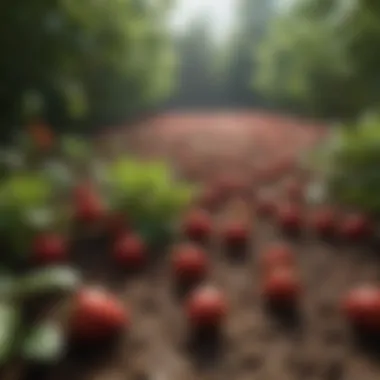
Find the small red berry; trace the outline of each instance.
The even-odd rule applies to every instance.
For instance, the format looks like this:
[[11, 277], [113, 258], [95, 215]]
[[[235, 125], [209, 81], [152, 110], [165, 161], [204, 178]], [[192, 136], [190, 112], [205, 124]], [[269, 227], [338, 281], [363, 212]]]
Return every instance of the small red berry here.
[[220, 326], [226, 316], [228, 307], [227, 301], [222, 293], [217, 288], [207, 286], [195, 290], [189, 297], [186, 304], [186, 313], [190, 324], [196, 328], [208, 327], [213, 328]]
[[261, 259], [262, 266], [266, 273], [267, 272], [273, 270], [274, 268], [285, 267], [292, 267], [295, 263], [295, 258], [294, 254], [292, 250], [288, 245], [284, 244], [275, 244], [266, 249], [263, 253]]
[[351, 290], [343, 299], [342, 304], [342, 312], [352, 325], [373, 331], [380, 331], [380, 291], [378, 288], [371, 286], [362, 286]]
[[358, 240], [366, 238], [370, 236], [372, 232], [372, 226], [370, 221], [364, 215], [360, 214], [351, 214], [346, 216], [345, 216], [341, 222], [340, 229], [340, 233], [342, 237], [351, 240]]
[[238, 246], [246, 244], [248, 242], [250, 234], [249, 226], [245, 223], [237, 221], [238, 222], [233, 222], [226, 225], [222, 232], [222, 237], [224, 242], [229, 246]]
[[130, 233], [126, 233], [118, 238], [115, 243], [113, 253], [115, 261], [119, 264], [125, 268], [130, 269], [134, 269], [142, 267], [146, 262], [146, 246], [144, 242], [138, 235]]
[[130, 322], [130, 316], [118, 299], [104, 290], [92, 288], [85, 288], [78, 292], [74, 298], [72, 312], [69, 319], [69, 330], [73, 339], [83, 342], [90, 343], [110, 337], [118, 333], [126, 327], [129, 328]]
[[192, 239], [197, 240], [202, 240], [207, 238], [211, 235], [212, 229], [212, 221], [210, 215], [206, 212], [202, 210], [195, 210], [186, 216], [183, 225], [183, 231], [186, 236]]
[[90, 197], [82, 200], [76, 203], [75, 208], [75, 218], [79, 221], [85, 223], [91, 223], [100, 221], [105, 215], [105, 208], [103, 204], [99, 198], [90, 196]]
[[300, 282], [298, 278], [293, 271], [288, 268], [276, 268], [266, 275], [263, 286], [263, 294], [266, 299], [271, 302], [275, 304], [289, 304], [293, 303], [297, 301], [301, 291], [301, 286]]
[[300, 209], [297, 205], [293, 204], [288, 204], [283, 206], [279, 207], [277, 216], [280, 227], [286, 231], [299, 231], [302, 226], [302, 214]]
[[32, 256], [34, 261], [39, 264], [53, 264], [65, 261], [67, 259], [68, 251], [67, 243], [65, 239], [59, 235], [51, 233], [43, 234], [36, 237], [33, 243], [32, 252]]
[[311, 220], [311, 228], [319, 235], [325, 236], [334, 233], [336, 229], [337, 225], [337, 216], [335, 212], [332, 208], [326, 207], [315, 211], [312, 215]]
[[207, 273], [209, 265], [208, 259], [204, 250], [196, 245], [192, 244], [182, 244], [174, 248], [172, 255], [172, 265], [174, 273], [177, 279], [182, 282], [189, 282], [198, 281], [205, 277]]

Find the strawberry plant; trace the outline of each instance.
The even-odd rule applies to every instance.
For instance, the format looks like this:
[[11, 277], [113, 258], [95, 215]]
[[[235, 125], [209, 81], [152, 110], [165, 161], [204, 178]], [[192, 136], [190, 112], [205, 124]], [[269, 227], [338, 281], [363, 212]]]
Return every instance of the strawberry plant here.
[[55, 189], [53, 183], [41, 173], [16, 173], [11, 175], [0, 184], [0, 243], [3, 247], [6, 255], [2, 257], [6, 260], [2, 264], [14, 269], [21, 266], [22, 267], [29, 262], [33, 240], [41, 233], [54, 232], [65, 234], [70, 220], [67, 211], [62, 202], [56, 202], [55, 195]]
[[64, 347], [63, 342], [63, 334], [59, 327], [50, 321], [41, 321], [37, 324], [28, 322], [24, 314], [26, 302], [35, 298], [49, 294], [65, 293], [72, 290], [77, 286], [80, 277], [68, 267], [47, 265], [42, 268], [30, 265], [37, 263], [34, 256], [37, 252], [39, 260], [43, 259], [45, 264], [55, 264], [53, 259], [65, 254], [64, 247], [61, 243], [61, 235], [67, 228], [69, 220], [59, 202], [55, 202], [55, 190], [53, 182], [42, 172], [10, 171], [7, 176], [0, 185], [0, 240], [3, 250], [3, 254], [0, 263], [0, 365], [4, 364], [15, 355], [21, 356], [28, 360], [40, 362], [46, 362], [58, 357]]
[[20, 357], [26, 361], [39, 364], [46, 364], [58, 360], [64, 354], [65, 346], [65, 335], [62, 326], [52, 318], [46, 318], [37, 322], [29, 320], [27, 316], [28, 302], [42, 296], [50, 295], [54, 296], [67, 294], [76, 289], [79, 284], [79, 276], [70, 267], [58, 267], [45, 268], [22, 274], [12, 274], [8, 272], [0, 273], [1, 296], [0, 309], [0, 367], [16, 356]]
[[108, 168], [108, 190], [110, 198], [111, 207], [115, 210], [120, 211], [125, 214], [132, 225], [152, 244], [158, 243], [159, 241], [168, 239], [173, 233], [174, 226], [193, 198], [195, 189], [186, 183], [180, 183], [175, 181], [168, 166], [161, 162], [140, 162], [136, 160], [127, 158], [122, 158], [112, 163]]

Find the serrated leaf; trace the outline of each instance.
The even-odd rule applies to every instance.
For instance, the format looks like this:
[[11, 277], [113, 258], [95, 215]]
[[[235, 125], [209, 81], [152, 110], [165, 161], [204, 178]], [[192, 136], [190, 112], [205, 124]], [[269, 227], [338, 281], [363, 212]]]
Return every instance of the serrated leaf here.
[[20, 310], [16, 306], [8, 304], [0, 304], [0, 366], [6, 364], [13, 354], [16, 347], [17, 334], [20, 324], [21, 318], [21, 314]]
[[32, 329], [26, 337], [21, 348], [21, 355], [26, 360], [38, 364], [49, 364], [58, 361], [63, 355], [65, 351], [65, 337], [61, 327], [57, 324], [50, 321], [45, 321], [32, 328]]
[[52, 267], [44, 268], [23, 276], [19, 280], [15, 290], [15, 296], [19, 298], [26, 298], [39, 296], [54, 293], [65, 293], [70, 292], [76, 289], [80, 283], [80, 278], [78, 273], [71, 268], [62, 266], [58, 267]]

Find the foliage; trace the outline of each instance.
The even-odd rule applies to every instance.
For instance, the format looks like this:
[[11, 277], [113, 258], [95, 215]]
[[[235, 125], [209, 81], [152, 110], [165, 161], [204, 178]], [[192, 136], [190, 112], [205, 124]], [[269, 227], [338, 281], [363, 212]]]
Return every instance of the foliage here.
[[1, 280], [7, 279], [8, 281], [6, 288], [2, 288], [0, 308], [0, 366], [5, 364], [16, 355], [20, 354], [22, 358], [30, 362], [40, 364], [45, 364], [55, 362], [64, 355], [65, 339], [61, 326], [49, 320], [40, 320], [37, 324], [29, 325], [24, 318], [23, 309], [27, 300], [34, 299], [47, 294], [52, 295], [71, 293], [79, 284], [79, 278], [77, 274], [68, 267], [56, 267], [52, 268], [38, 269], [22, 276], [1, 274]]
[[[3, 58], [0, 64], [0, 79], [2, 86], [0, 97], [0, 122], [14, 129], [36, 116], [42, 116], [56, 127], [82, 124], [107, 123], [153, 105], [170, 91], [172, 71], [175, 63], [165, 23], [170, 3], [165, 0], [148, 1], [140, 0], [109, 0], [106, 5], [101, 1], [51, 0], [17, 1], [3, 0], [0, 6], [0, 45]], [[8, 130], [2, 127], [1, 134], [6, 135]]]
[[51, 229], [66, 228], [68, 220], [66, 220], [61, 204], [54, 201], [54, 185], [49, 179], [41, 173], [25, 173], [12, 174], [0, 184], [0, 235], [1, 241], [6, 249], [6, 253], [13, 264], [25, 261], [32, 240], [38, 231], [46, 231]]
[[364, 2], [343, 0], [334, 1], [324, 0], [295, 0], [288, 10], [280, 12], [266, 37], [254, 54], [258, 69], [253, 76], [252, 86], [279, 105], [291, 106], [316, 116], [355, 117], [365, 109], [378, 106], [380, 93], [378, 68], [379, 60], [378, 54], [372, 54], [380, 48], [380, 33], [379, 24], [380, 12]]
[[335, 128], [326, 144], [320, 147], [318, 151], [315, 153], [314, 166], [319, 172], [323, 180], [326, 184], [330, 195], [336, 201], [354, 206], [364, 210], [378, 214], [380, 213], [380, 200], [378, 195], [380, 190], [380, 177], [378, 168], [380, 164], [380, 119], [379, 115], [366, 115], [356, 125], [345, 125]]
[[177, 222], [179, 217], [188, 206], [194, 194], [194, 190], [189, 184], [179, 184], [175, 183], [168, 167], [163, 162], [150, 162], [146, 163], [137, 161], [129, 158], [123, 158], [113, 162], [109, 168], [109, 181], [111, 194], [111, 202], [113, 207], [126, 213], [131, 222], [139, 228], [145, 229], [162, 227], [167, 228], [171, 228], [173, 223]]
[[219, 53], [218, 48], [212, 39], [209, 20], [205, 17], [201, 17], [190, 24], [187, 30], [183, 33], [176, 37], [176, 52], [178, 56], [178, 71], [176, 89], [173, 94], [170, 106], [198, 106], [196, 107], [211, 106], [221, 100], [221, 68], [218, 67], [219, 61]]

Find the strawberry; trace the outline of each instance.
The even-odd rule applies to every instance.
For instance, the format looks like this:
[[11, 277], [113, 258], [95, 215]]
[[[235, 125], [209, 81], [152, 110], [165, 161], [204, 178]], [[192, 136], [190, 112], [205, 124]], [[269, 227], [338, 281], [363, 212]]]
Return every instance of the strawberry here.
[[147, 247], [141, 237], [135, 234], [130, 233], [126, 233], [126, 234], [119, 236], [116, 240], [113, 250], [113, 256], [116, 262], [121, 266], [128, 269], [134, 269], [141, 268], [146, 262]]
[[75, 296], [73, 303], [73, 308], [69, 320], [69, 328], [72, 338], [83, 343], [94, 343], [113, 336], [120, 333], [125, 328], [130, 328], [130, 318], [129, 313], [125, 310], [123, 306], [113, 295], [102, 289], [90, 288], [83, 288]]
[[362, 286], [353, 289], [343, 298], [341, 308], [344, 315], [351, 324], [374, 332], [380, 332], [380, 291], [377, 287], [369, 286]]
[[261, 260], [262, 266], [265, 272], [271, 271], [275, 268], [284, 267], [291, 267], [294, 265], [295, 261], [294, 253], [288, 245], [284, 244], [274, 244], [266, 249], [262, 255]]
[[208, 271], [209, 267], [209, 263], [206, 254], [202, 248], [197, 246], [193, 244], [181, 244], [173, 249], [172, 256], [172, 265], [174, 274], [180, 282], [189, 282], [198, 281], [205, 277]]
[[44, 233], [37, 236], [34, 240], [32, 244], [32, 257], [34, 262], [44, 265], [49, 264], [54, 264], [68, 260], [67, 259], [68, 253], [68, 249], [66, 240], [61, 236], [57, 234], [53, 233]]
[[182, 227], [185, 235], [191, 239], [198, 240], [203, 240], [207, 238], [211, 235], [212, 229], [212, 221], [210, 216], [207, 212], [200, 210], [194, 210], [186, 216]]
[[209, 286], [205, 286], [195, 290], [189, 297], [186, 304], [186, 312], [188, 320], [192, 327], [199, 328], [205, 328], [203, 327], [214, 328], [220, 326], [226, 316], [228, 307], [227, 302], [223, 294], [218, 289]]
[[262, 290], [264, 297], [269, 301], [275, 304], [294, 304], [297, 300], [300, 294], [301, 290], [301, 286], [300, 282], [298, 278], [293, 271], [288, 268], [276, 268], [268, 273], [265, 278]]

